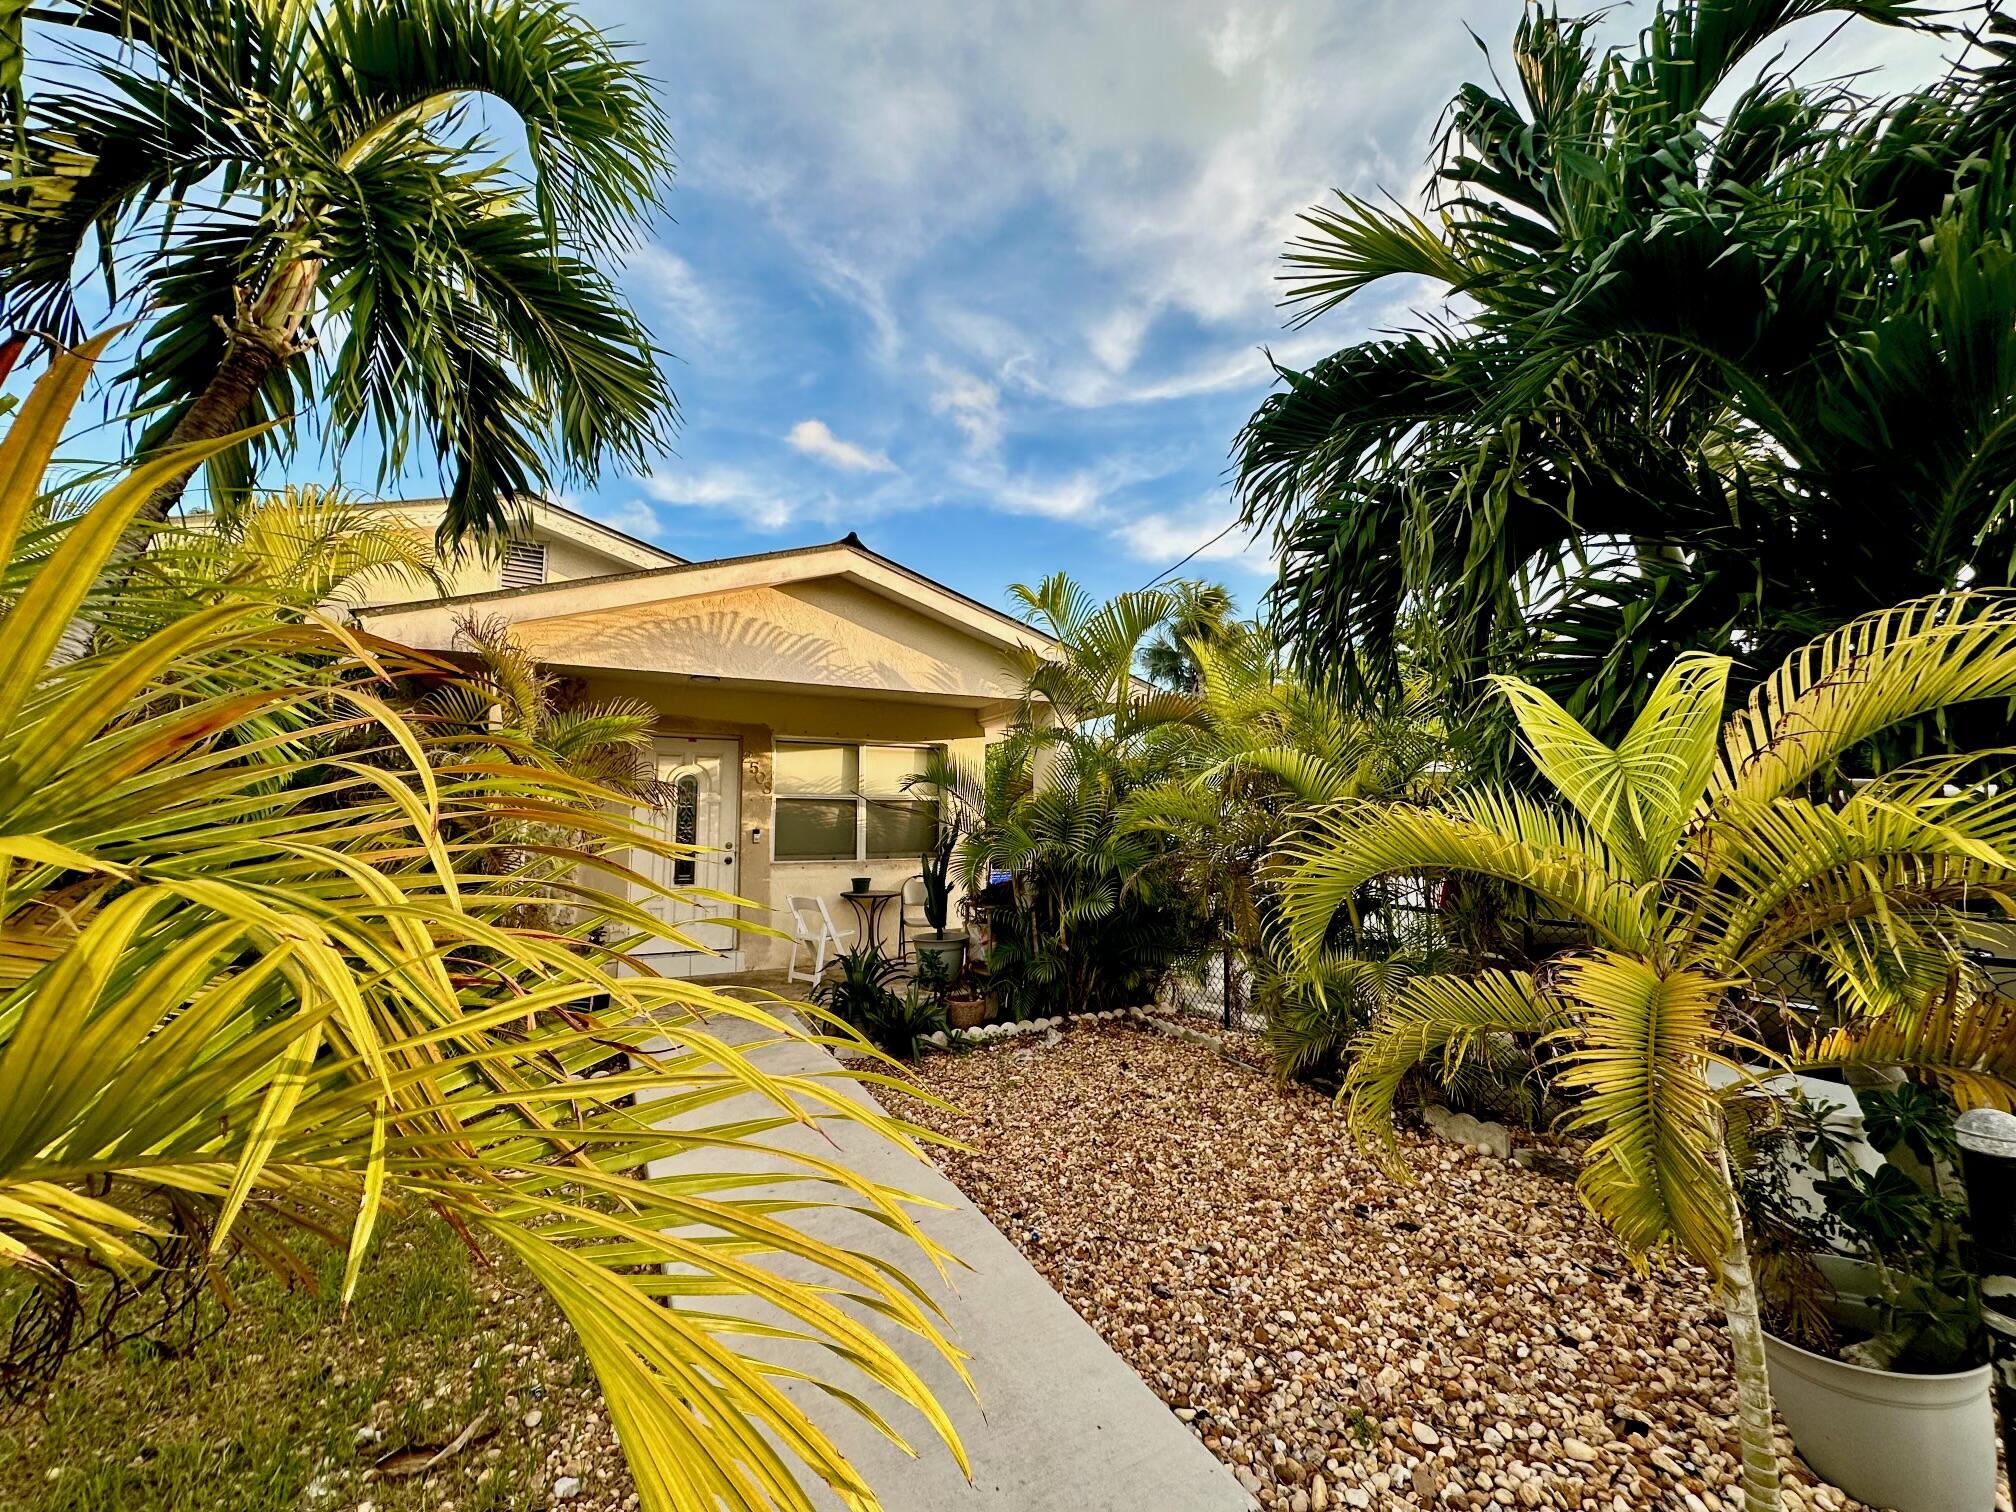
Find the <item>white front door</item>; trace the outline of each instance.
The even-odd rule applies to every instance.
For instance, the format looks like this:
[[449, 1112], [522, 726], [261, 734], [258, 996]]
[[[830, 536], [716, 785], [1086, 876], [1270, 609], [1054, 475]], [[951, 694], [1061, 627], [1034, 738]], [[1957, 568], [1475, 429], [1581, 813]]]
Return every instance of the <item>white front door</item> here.
[[[665, 808], [639, 811], [639, 821], [674, 842], [704, 849], [675, 857], [633, 852], [635, 869], [662, 887], [680, 889], [699, 887], [730, 894], [739, 892], [737, 877], [739, 813], [739, 744], [731, 740], [662, 736], [658, 737], [658, 775], [672, 795]], [[640, 945], [640, 954], [677, 956], [679, 960], [658, 963], [667, 974], [689, 975], [738, 970], [740, 965], [738, 932], [723, 924], [700, 922], [732, 915], [730, 907], [710, 899], [675, 900], [638, 888], [639, 905], [668, 926], [668, 934]]]

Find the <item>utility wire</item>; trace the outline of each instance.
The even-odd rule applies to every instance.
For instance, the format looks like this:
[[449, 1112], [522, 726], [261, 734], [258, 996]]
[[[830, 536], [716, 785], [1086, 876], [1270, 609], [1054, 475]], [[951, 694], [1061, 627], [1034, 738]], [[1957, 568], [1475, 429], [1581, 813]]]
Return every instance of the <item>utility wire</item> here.
[[1201, 543], [1176, 563], [1145, 584], [1140, 591], [1145, 592], [1163, 581], [1193, 560], [1200, 554], [1221, 540], [1243, 522], [1236, 517], [1209, 539]]

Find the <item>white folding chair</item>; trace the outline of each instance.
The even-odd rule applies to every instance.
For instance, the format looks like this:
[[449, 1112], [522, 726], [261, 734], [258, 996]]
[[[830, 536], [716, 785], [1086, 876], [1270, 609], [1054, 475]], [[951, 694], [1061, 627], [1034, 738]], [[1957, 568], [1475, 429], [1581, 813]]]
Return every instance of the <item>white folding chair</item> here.
[[[823, 974], [829, 947], [837, 954], [851, 934], [836, 927], [823, 896], [809, 895], [791, 895], [786, 900], [793, 924], [793, 942], [787, 970], [787, 981], [817, 982]], [[801, 977], [797, 964], [800, 947], [811, 950], [813, 961], [811, 971]]]

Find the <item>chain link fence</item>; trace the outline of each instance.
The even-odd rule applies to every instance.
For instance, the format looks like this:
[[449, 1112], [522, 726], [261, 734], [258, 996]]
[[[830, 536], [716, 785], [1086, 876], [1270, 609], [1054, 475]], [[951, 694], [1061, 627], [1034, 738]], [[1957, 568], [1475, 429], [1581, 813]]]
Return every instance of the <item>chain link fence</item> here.
[[1252, 1004], [1251, 973], [1237, 953], [1228, 948], [1208, 953], [1192, 965], [1172, 973], [1163, 983], [1156, 1006], [1164, 1011], [1215, 1022], [1221, 1028], [1257, 1032], [1265, 1028], [1265, 1018]]

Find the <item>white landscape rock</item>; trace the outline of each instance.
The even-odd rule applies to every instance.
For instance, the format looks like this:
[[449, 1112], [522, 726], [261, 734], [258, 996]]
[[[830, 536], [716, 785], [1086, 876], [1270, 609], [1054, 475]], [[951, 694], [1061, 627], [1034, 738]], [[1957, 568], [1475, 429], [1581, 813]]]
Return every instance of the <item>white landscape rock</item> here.
[[1431, 1106], [1423, 1111], [1423, 1121], [1440, 1138], [1501, 1160], [1508, 1160], [1512, 1157], [1511, 1132], [1501, 1123], [1486, 1121], [1439, 1106]]

